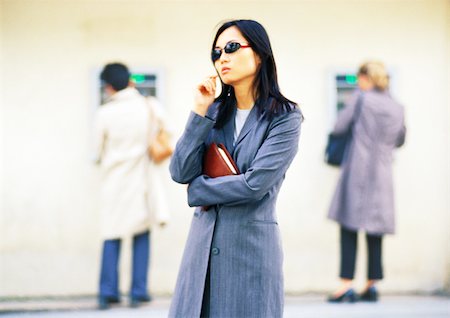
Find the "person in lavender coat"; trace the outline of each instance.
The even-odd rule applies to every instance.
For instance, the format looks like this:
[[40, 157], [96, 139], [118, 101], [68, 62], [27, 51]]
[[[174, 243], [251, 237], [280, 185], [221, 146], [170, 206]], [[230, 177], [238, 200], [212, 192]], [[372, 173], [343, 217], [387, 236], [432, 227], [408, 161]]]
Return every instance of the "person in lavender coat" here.
[[[340, 226], [341, 263], [340, 270], [341, 286], [327, 300], [331, 302], [352, 302], [358, 299], [370, 301], [377, 301], [378, 293], [375, 287], [375, 283], [383, 278], [382, 261], [382, 239], [384, 234], [393, 234], [395, 230], [393, 182], [392, 171], [392, 155], [395, 148], [403, 145], [405, 138], [404, 109], [390, 95], [388, 91], [389, 78], [383, 63], [374, 61], [365, 63], [358, 70], [358, 84], [359, 88], [343, 110], [339, 113], [333, 133], [338, 134], [346, 132], [352, 126], [352, 141], [346, 154], [342, 166], [342, 172], [329, 211], [329, 218], [336, 221]], [[357, 243], [357, 231], [365, 231], [368, 250], [368, 264], [367, 283], [360, 295], [355, 294], [352, 284], [354, 275]], [[359, 115], [355, 116], [355, 109], [359, 109]]]
[[[298, 106], [283, 96], [279, 90], [275, 63], [268, 36], [262, 25], [252, 20], [235, 20], [224, 23], [218, 30], [212, 46], [212, 61], [222, 83], [220, 96], [215, 100], [216, 84], [216, 75], [207, 78], [197, 86], [194, 108], [190, 115], [184, 133], [178, 142], [170, 164], [171, 176], [177, 183], [187, 184], [188, 205], [196, 207], [189, 232], [168, 317], [276, 318], [282, 316], [284, 299], [282, 266], [283, 258], [280, 234], [275, 207], [278, 194], [288, 168], [297, 152], [302, 116]], [[236, 163], [240, 173], [236, 175], [212, 178], [202, 174], [202, 164], [204, 151], [212, 142], [224, 144]], [[202, 211], [201, 206], [211, 206], [207, 211]]]

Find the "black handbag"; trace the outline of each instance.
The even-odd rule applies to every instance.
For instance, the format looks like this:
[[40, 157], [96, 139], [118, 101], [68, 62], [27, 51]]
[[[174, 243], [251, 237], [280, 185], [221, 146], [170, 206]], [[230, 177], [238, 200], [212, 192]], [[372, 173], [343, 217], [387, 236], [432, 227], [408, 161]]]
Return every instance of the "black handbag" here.
[[353, 125], [359, 117], [362, 101], [362, 94], [358, 98], [355, 108], [355, 114], [351, 124], [347, 132], [337, 135], [338, 134], [329, 133], [328, 138], [327, 145], [325, 151], [325, 162], [330, 165], [335, 166], [340, 166], [342, 163], [348, 146], [351, 142], [352, 136], [352, 129]]
[[347, 146], [350, 142], [351, 138], [351, 130], [345, 134], [339, 135], [329, 134], [326, 148], [325, 153], [325, 160], [327, 164], [334, 166], [341, 166]]

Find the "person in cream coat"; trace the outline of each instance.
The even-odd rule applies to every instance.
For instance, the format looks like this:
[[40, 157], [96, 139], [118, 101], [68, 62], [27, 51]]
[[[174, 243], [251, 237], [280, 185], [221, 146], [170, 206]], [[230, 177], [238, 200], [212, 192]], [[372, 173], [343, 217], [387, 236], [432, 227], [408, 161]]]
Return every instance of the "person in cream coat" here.
[[[132, 280], [130, 294], [130, 305], [135, 306], [142, 302], [151, 300], [147, 286], [147, 281], [150, 247], [150, 230], [152, 225], [156, 223], [163, 224], [167, 223], [167, 215], [163, 200], [161, 190], [158, 186], [158, 196], [154, 194], [156, 185], [152, 172], [155, 168], [147, 154], [148, 144], [157, 128], [152, 125], [150, 106], [158, 101], [151, 102], [137, 91], [129, 80], [130, 74], [126, 66], [119, 63], [113, 63], [105, 66], [101, 74], [109, 100], [97, 110], [96, 116], [94, 134], [96, 154], [96, 162], [100, 166], [101, 178], [100, 202], [101, 218], [101, 235], [104, 240], [102, 258], [99, 292], [99, 309], [107, 309], [111, 303], [120, 302], [118, 275], [118, 268], [121, 240], [126, 237], [133, 237], [133, 249]], [[161, 204], [155, 204], [159, 199]]]

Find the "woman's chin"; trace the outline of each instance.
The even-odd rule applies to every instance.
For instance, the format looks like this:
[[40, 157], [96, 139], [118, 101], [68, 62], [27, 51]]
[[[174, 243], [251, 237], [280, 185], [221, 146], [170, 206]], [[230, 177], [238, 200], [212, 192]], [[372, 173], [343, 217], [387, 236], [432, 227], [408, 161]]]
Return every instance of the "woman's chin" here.
[[232, 81], [230, 81], [230, 79], [222, 77], [221, 79], [224, 84], [227, 85], [232, 85]]
[[227, 85], [233, 85], [233, 84], [235, 81], [227, 74], [222, 74], [220, 77], [222, 82]]

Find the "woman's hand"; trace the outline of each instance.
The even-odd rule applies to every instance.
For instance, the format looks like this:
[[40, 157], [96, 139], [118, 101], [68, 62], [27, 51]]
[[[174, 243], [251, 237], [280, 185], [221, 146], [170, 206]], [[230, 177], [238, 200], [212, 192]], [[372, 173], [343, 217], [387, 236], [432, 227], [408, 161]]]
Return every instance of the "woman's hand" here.
[[210, 105], [214, 102], [216, 89], [216, 81], [217, 75], [213, 75], [208, 77], [197, 86], [195, 93], [195, 105], [193, 111], [201, 116], [205, 116]]

